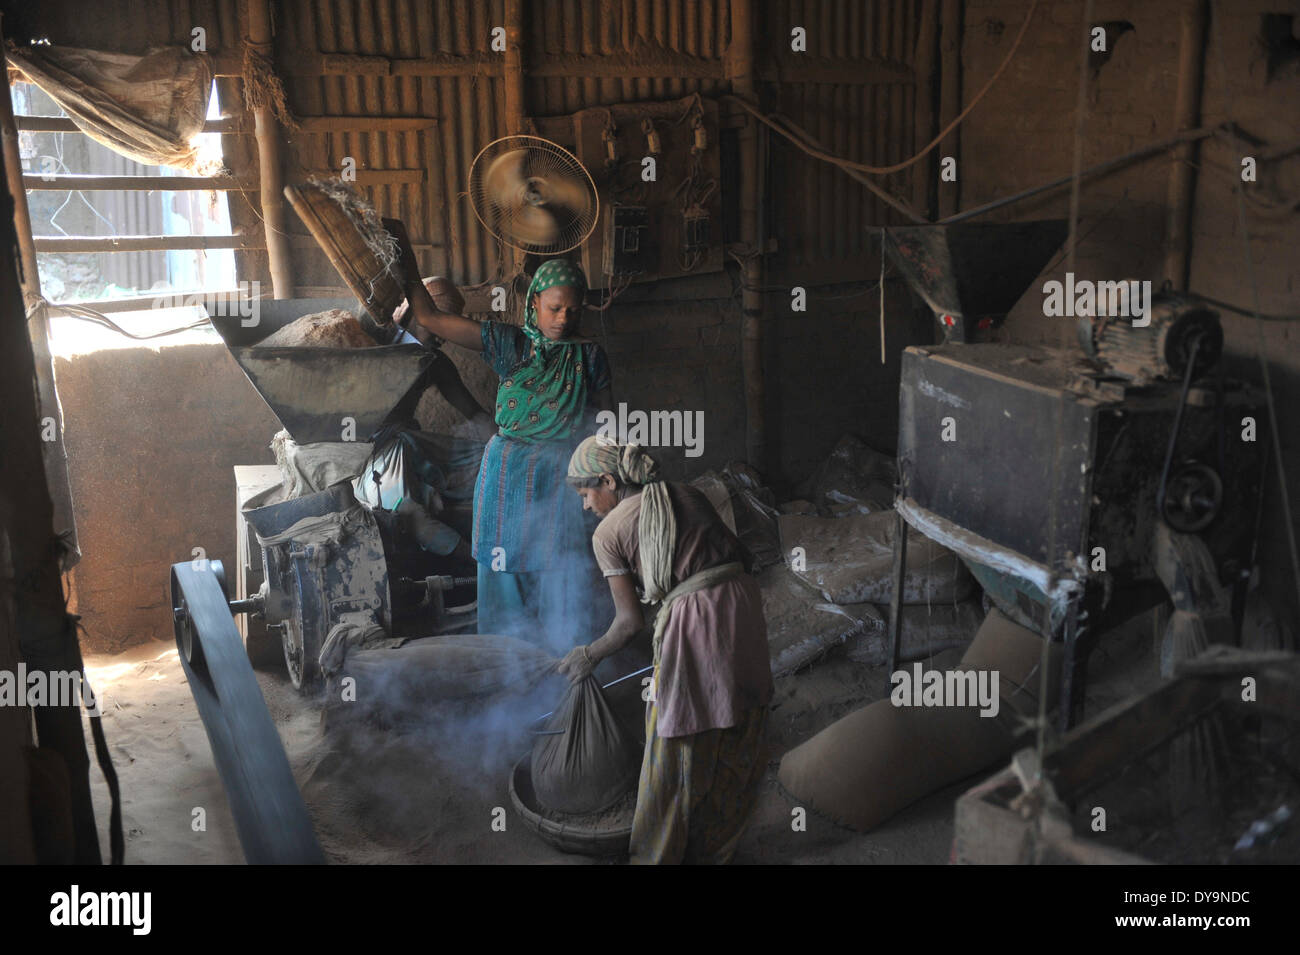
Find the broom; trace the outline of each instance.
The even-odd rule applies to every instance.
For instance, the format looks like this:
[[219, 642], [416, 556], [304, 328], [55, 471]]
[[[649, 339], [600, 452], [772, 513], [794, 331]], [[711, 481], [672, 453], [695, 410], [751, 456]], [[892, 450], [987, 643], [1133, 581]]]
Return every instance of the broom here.
[[[1221, 714], [1215, 709], [1197, 719], [1195, 723], [1172, 739], [1169, 752], [1169, 775], [1171, 803], [1175, 818], [1194, 808], [1201, 797], [1208, 795], [1211, 808], [1218, 808], [1221, 801], [1221, 782], [1227, 776], [1227, 745]], [[1174, 609], [1166, 626], [1162, 664], [1163, 675], [1171, 677], [1176, 673], [1180, 664], [1202, 654], [1210, 645], [1203, 619], [1199, 614]]]

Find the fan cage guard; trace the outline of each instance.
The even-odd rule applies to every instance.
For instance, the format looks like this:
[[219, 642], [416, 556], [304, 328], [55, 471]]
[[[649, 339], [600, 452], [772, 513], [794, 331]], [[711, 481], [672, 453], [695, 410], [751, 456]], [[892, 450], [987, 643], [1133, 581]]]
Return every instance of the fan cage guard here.
[[[471, 166], [469, 195], [474, 215], [485, 229], [510, 247], [529, 253], [543, 255], [559, 255], [577, 248], [591, 235], [599, 221], [600, 207], [599, 193], [591, 174], [577, 157], [562, 146], [546, 138], [522, 134], [517, 134], [500, 138], [489, 143], [477, 154]], [[561, 238], [551, 243], [528, 243], [505, 232], [498, 223], [490, 220], [499, 217], [503, 205], [494, 197], [488, 194], [483, 182], [487, 166], [498, 157], [515, 150], [526, 150], [548, 156], [553, 165], [542, 167], [541, 171], [568, 171], [586, 184], [591, 198], [590, 210], [562, 228]]]

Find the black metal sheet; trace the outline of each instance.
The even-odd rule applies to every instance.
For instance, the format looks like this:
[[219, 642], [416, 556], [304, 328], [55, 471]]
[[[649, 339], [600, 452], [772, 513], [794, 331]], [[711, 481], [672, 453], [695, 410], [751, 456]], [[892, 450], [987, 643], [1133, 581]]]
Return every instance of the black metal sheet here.
[[[1091, 470], [1099, 403], [1067, 391], [1069, 364], [1058, 353], [1028, 347], [992, 344], [907, 349], [903, 354], [900, 402], [899, 468], [904, 494], [935, 514], [1040, 564], [1060, 566], [1068, 554], [1081, 554], [1089, 521]], [[1055, 522], [1055, 552], [1049, 556], [1049, 536]], [[951, 440], [944, 440], [945, 424], [952, 424]]]
[[973, 223], [895, 227], [887, 229], [886, 253], [907, 282], [935, 313], [949, 341], [971, 342], [982, 319], [997, 326], [1057, 251], [1069, 231], [1065, 220], [1039, 220], [1009, 223]]
[[353, 299], [290, 299], [257, 301], [256, 325], [245, 326], [253, 317], [211, 315], [209, 319], [256, 390], [296, 442], [305, 443], [346, 440], [344, 430], [350, 428], [354, 440], [364, 440], [374, 432], [413, 387], [434, 356], [418, 344], [376, 346], [372, 348], [259, 347], [257, 343], [301, 316], [332, 308], [342, 308], [357, 313], [361, 307]]

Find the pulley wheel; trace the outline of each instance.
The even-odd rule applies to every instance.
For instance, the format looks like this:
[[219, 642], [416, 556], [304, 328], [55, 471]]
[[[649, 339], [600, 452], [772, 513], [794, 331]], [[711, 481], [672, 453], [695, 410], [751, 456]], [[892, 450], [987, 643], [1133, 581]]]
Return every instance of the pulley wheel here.
[[1181, 467], [1170, 477], [1166, 486], [1163, 504], [1163, 518], [1172, 529], [1184, 533], [1194, 533], [1207, 527], [1216, 517], [1222, 504], [1223, 488], [1221, 478], [1212, 468], [1202, 464], [1189, 464]]

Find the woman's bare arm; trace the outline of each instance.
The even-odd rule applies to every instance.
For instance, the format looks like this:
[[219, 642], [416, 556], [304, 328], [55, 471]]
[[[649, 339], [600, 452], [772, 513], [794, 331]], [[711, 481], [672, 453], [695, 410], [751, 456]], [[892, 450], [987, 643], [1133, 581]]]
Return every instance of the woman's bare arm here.
[[566, 656], [559, 666], [559, 671], [572, 679], [580, 679], [590, 673], [596, 664], [627, 646], [645, 625], [640, 602], [636, 592], [635, 581], [631, 573], [607, 577], [616, 610], [615, 617], [606, 633], [586, 647], [577, 647]]
[[404, 275], [403, 285], [413, 321], [439, 337], [475, 351], [482, 351], [482, 330], [479, 323], [463, 316], [449, 314], [438, 310], [420, 276], [417, 261], [404, 225], [397, 219], [383, 219], [383, 224], [398, 242], [400, 260]]

